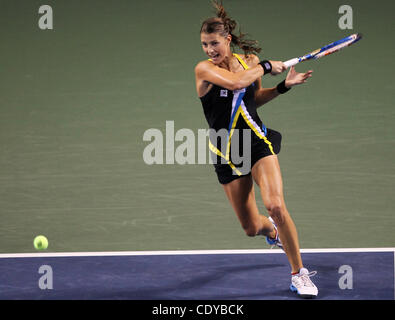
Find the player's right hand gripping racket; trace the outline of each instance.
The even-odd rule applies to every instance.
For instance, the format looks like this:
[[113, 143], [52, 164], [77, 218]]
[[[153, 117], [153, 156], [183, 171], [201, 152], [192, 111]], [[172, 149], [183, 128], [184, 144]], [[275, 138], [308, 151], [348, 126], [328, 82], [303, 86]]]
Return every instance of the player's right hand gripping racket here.
[[291, 59], [283, 63], [288, 68], [297, 64], [304, 61], [312, 59], [318, 59], [327, 55], [331, 54], [340, 50], [358, 41], [362, 38], [362, 34], [356, 33], [342, 39], [334, 42], [312, 52], [300, 57]]

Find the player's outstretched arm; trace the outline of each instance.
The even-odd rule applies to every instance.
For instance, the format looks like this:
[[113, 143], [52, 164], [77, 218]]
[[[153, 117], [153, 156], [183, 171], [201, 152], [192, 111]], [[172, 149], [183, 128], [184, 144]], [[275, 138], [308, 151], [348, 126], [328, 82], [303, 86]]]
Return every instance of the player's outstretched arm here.
[[[255, 100], [257, 107], [261, 106], [266, 103], [277, 97], [280, 93], [276, 87], [272, 88], [262, 88], [261, 83], [261, 79], [258, 79], [255, 83], [256, 90], [255, 93]], [[307, 71], [306, 73], [302, 73], [296, 72], [295, 68], [291, 67], [288, 73], [284, 84], [286, 88], [290, 88], [296, 85], [302, 84], [307, 82], [308, 78], [312, 77], [312, 70]]]
[[[265, 74], [263, 67], [259, 64], [249, 68], [249, 69], [238, 72], [235, 73], [219, 67], [207, 60], [206, 60], [199, 63], [195, 68], [195, 74], [197, 82], [206, 81], [213, 84], [220, 86], [229, 90], [237, 90], [248, 87], [251, 84], [257, 79], [261, 77]], [[285, 71], [287, 69], [281, 61], [270, 61], [272, 68], [270, 74], [275, 75], [279, 74]]]

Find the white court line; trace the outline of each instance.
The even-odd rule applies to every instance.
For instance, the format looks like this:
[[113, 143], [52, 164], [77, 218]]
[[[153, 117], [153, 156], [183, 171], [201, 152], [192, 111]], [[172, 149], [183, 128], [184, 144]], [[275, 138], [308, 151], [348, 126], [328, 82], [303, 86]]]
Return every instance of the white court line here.
[[[0, 258], [23, 258], [46, 257], [67, 257], [112, 256], [139, 256], [162, 255], [188, 255], [211, 254], [283, 254], [282, 249], [237, 249], [235, 250], [186, 250], [152, 251], [124, 251], [102, 252], [47, 252], [25, 253], [16, 253], [0, 254]], [[359, 252], [394, 252], [394, 266], [395, 264], [395, 247], [388, 247], [386, 248], [339, 248], [317, 249], [301, 249], [300, 253], [336, 253]]]

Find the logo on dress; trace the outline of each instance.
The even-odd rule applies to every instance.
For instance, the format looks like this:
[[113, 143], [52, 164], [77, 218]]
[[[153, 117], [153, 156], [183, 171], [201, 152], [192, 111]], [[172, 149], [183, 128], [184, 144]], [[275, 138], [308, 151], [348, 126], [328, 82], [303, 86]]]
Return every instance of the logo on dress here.
[[232, 92], [236, 95], [241, 93], [245, 93], [246, 92], [246, 88], [242, 88], [242, 89], [235, 90]]
[[227, 97], [228, 95], [228, 90], [220, 90], [220, 97]]

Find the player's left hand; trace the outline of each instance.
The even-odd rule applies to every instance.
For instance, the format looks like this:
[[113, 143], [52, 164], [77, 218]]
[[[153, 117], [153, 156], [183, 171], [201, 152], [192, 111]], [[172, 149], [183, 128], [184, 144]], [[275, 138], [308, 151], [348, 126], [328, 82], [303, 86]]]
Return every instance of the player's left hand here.
[[285, 86], [289, 88], [290, 88], [293, 86], [301, 84], [307, 82], [307, 79], [311, 77], [312, 75], [313, 70], [310, 70], [305, 73], [299, 73], [295, 70], [294, 66], [292, 66], [289, 71], [286, 78], [285, 82]]

